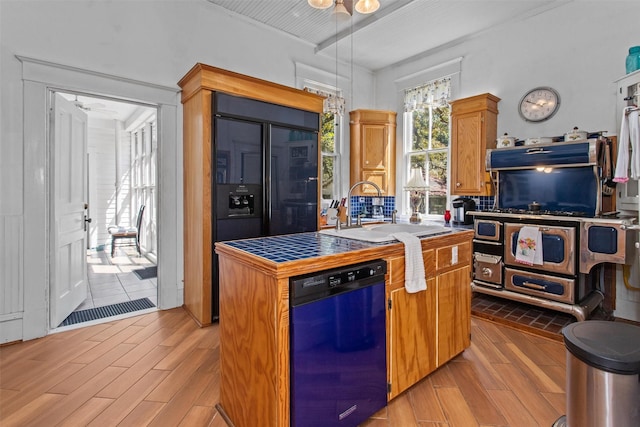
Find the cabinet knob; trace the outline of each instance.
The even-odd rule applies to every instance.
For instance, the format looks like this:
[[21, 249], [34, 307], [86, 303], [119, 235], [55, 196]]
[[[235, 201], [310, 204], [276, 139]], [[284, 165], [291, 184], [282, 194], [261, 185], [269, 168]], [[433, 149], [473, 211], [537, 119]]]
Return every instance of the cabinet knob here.
[[457, 182], [456, 185], [456, 187], [460, 187], [461, 185], [461, 183]]

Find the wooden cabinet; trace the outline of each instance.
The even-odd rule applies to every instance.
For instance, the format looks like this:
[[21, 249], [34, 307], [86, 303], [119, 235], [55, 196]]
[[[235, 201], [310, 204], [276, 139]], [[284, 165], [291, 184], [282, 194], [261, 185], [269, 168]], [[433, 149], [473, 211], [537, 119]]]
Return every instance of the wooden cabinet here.
[[[384, 196], [395, 195], [395, 165], [396, 113], [391, 111], [371, 110], [356, 110], [350, 112], [350, 186], [359, 181], [366, 180], [373, 182], [378, 185]], [[362, 195], [373, 196], [378, 195], [374, 187], [369, 185], [364, 185], [354, 189], [353, 195]]]
[[423, 257], [427, 282], [427, 290], [415, 293], [407, 293], [404, 287], [404, 257], [391, 259], [388, 264], [389, 272], [388, 295], [389, 303], [387, 340], [388, 344], [388, 355], [389, 399], [394, 398], [454, 357], [470, 345], [471, 257], [471, 243], [468, 235], [451, 235], [439, 241], [438, 249], [423, 249]]
[[486, 196], [494, 194], [490, 178], [485, 166], [486, 149], [496, 147], [498, 110], [497, 103], [501, 100], [493, 95], [488, 93], [467, 98], [451, 101], [451, 195], [469, 195]]
[[212, 113], [212, 94], [216, 91], [308, 111], [323, 113], [323, 98], [311, 93], [265, 81], [202, 64], [197, 64], [177, 83], [182, 89], [181, 101], [183, 105], [183, 191], [184, 235], [184, 306], [200, 326], [212, 323], [213, 251], [212, 226], [212, 136], [213, 132]]

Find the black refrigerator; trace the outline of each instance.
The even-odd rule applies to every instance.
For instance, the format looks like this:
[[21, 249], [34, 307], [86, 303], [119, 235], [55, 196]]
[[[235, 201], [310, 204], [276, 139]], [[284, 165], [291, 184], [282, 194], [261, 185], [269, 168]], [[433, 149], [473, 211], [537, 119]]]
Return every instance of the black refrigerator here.
[[[212, 213], [213, 219], [213, 242], [312, 231], [317, 230], [318, 202], [318, 152], [320, 116], [316, 113], [217, 92], [213, 96], [213, 130]], [[212, 266], [212, 320], [217, 321], [219, 314], [218, 258], [214, 251]]]

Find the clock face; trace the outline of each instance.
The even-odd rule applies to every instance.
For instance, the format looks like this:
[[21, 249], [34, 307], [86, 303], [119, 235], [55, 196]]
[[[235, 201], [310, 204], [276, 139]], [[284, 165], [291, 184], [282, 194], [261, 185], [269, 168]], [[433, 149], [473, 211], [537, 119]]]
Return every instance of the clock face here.
[[524, 120], [532, 122], [540, 122], [551, 118], [558, 110], [560, 103], [560, 99], [558, 93], [553, 89], [549, 87], [539, 87], [532, 90], [525, 94], [521, 100], [519, 106], [519, 113]]

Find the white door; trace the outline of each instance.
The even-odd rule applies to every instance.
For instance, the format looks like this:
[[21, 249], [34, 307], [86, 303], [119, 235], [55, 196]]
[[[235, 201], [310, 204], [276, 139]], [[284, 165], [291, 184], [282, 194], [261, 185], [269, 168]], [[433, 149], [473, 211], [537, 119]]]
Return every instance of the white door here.
[[54, 98], [51, 119], [51, 132], [50, 203], [51, 223], [50, 250], [50, 327], [55, 328], [87, 298], [86, 232], [88, 207], [85, 202], [87, 177], [87, 115], [72, 103], [56, 93]]

